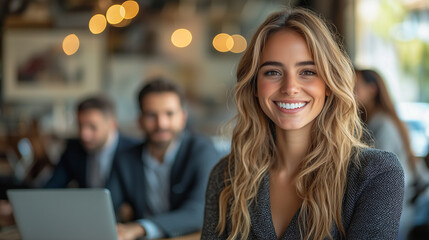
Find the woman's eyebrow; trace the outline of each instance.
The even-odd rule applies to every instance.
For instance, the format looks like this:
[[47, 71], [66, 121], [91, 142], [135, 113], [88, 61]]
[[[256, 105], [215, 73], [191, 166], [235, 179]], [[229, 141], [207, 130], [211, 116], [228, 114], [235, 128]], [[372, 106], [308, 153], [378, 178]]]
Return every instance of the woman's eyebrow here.
[[265, 66], [270, 66], [268, 65], [283, 67], [284, 65], [282, 63], [273, 61], [268, 61], [266, 62], [265, 62], [259, 66], [259, 69]]
[[[270, 66], [268, 65], [275, 66], [284, 67], [284, 65], [280, 62], [272, 61], [269, 61], [265, 62], [259, 66], [259, 69], [265, 66]], [[303, 62], [299, 62], [294, 65], [297, 66], [302, 66], [313, 65], [313, 66], [315, 65], [314, 61], [301, 61]]]
[[314, 61], [302, 61], [304, 62], [300, 62], [296, 63], [296, 66], [302, 66], [311, 65], [315, 65]]

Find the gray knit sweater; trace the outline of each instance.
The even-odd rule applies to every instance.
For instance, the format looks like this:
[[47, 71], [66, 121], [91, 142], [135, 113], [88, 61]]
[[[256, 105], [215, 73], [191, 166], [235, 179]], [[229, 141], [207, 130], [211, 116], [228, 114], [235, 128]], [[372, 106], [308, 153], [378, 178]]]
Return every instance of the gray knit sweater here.
[[[352, 161], [348, 170], [346, 188], [342, 208], [342, 221], [346, 234], [345, 239], [397, 239], [399, 220], [401, 215], [404, 186], [404, 178], [403, 171], [396, 156], [389, 152], [372, 149], [363, 149], [361, 153], [359, 168], [356, 161]], [[227, 165], [227, 160], [221, 160], [212, 170], [206, 193], [206, 199], [204, 221], [201, 239], [226, 239], [231, 230], [231, 223], [227, 221], [227, 231], [219, 237], [216, 229], [219, 214], [218, 203], [219, 196], [224, 186], [224, 171]], [[270, 206], [269, 181], [268, 173], [263, 179], [257, 197], [257, 203], [249, 207], [249, 211], [251, 219], [251, 229], [248, 239], [277, 239], [272, 220]], [[293, 218], [281, 239], [301, 239], [299, 231], [298, 212]], [[342, 239], [337, 227], [333, 226], [331, 232], [335, 239]]]

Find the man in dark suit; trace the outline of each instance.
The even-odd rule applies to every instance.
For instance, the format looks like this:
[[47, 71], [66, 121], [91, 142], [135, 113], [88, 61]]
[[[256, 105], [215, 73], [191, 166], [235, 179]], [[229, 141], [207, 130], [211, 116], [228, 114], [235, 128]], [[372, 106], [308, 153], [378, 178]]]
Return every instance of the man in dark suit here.
[[119, 155], [113, 173], [118, 180], [110, 187], [116, 193], [123, 193], [112, 196], [117, 210], [120, 203], [126, 203], [131, 206], [134, 222], [117, 225], [118, 239], [123, 240], [133, 239], [143, 236], [147, 239], [178, 236], [201, 230], [203, 218], [205, 191], [210, 171], [219, 159], [219, 155], [209, 139], [186, 130], [187, 113], [184, 109], [183, 95], [179, 88], [171, 82], [159, 78], [149, 82], [139, 91], [138, 99], [141, 112], [139, 123], [146, 136], [144, 143], [128, 150]]
[[47, 188], [62, 188], [66, 187], [73, 181], [79, 188], [98, 187], [105, 187], [109, 181], [113, 180], [110, 178], [113, 161], [119, 152], [138, 144], [136, 140], [122, 135], [118, 133], [114, 104], [110, 99], [104, 96], [94, 96], [81, 101], [77, 107], [77, 119], [79, 131], [79, 139], [72, 139], [67, 141], [66, 149], [63, 153], [59, 162], [55, 168], [52, 176], [45, 186]]

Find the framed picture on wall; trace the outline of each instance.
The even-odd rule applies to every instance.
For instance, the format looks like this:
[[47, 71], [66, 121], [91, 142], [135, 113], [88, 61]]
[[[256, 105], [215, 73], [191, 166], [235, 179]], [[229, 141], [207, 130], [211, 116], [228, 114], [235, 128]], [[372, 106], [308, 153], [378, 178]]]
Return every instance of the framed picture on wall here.
[[[106, 40], [103, 35], [93, 35], [89, 31], [68, 29], [66, 30], [37, 30], [16, 29], [6, 31], [4, 35], [3, 46], [3, 91], [4, 100], [25, 100], [74, 99], [100, 90], [102, 71], [102, 65], [104, 57]], [[67, 55], [63, 49], [63, 39], [70, 34], [75, 34], [79, 40], [79, 48], [73, 55]]]

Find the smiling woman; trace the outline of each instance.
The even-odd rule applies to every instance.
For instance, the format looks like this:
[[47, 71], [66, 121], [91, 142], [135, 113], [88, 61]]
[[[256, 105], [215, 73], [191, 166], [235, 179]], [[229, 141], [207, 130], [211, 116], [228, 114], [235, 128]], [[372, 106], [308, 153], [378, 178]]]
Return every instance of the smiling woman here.
[[352, 65], [346, 54], [338, 45], [325, 23], [314, 13], [308, 10], [295, 9], [275, 13], [266, 19], [256, 32], [238, 67], [235, 97], [238, 112], [232, 140], [231, 151], [212, 171], [206, 194], [205, 217], [201, 239], [396, 239], [403, 198], [403, 172], [394, 154], [371, 149], [361, 142], [362, 128], [353, 91], [354, 79]]

